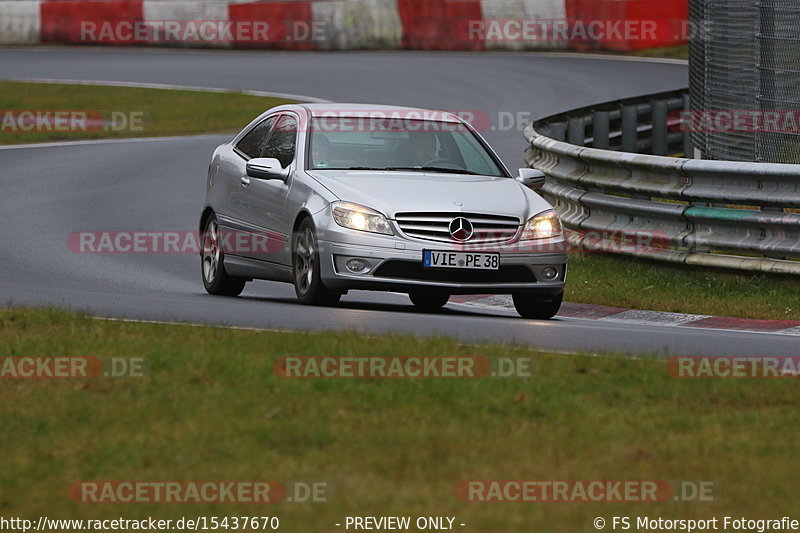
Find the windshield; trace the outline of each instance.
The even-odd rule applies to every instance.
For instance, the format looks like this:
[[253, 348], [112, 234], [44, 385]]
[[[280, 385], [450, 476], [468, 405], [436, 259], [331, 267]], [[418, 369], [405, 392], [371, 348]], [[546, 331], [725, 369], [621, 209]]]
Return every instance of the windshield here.
[[505, 177], [504, 173], [474, 134], [462, 124], [425, 120], [347, 117], [318, 117], [313, 120], [311, 140], [309, 168], [317, 170], [387, 170], [453, 173], [460, 174]]

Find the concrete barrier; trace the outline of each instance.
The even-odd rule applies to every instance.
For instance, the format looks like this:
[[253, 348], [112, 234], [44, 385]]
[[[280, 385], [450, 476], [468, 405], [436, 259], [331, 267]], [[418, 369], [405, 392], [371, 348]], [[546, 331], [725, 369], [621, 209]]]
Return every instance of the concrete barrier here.
[[0, 2], [0, 44], [27, 44], [38, 43], [40, 39], [41, 24], [39, 0], [30, 1]]
[[402, 26], [396, 0], [335, 0], [324, 2], [312, 2], [312, 31], [316, 33], [315, 38], [319, 48], [336, 50], [373, 49], [395, 49], [400, 48], [402, 36]]
[[[567, 16], [565, 0], [481, 0], [484, 21], [498, 21], [496, 22], [521, 20], [540, 21], [567, 21]], [[557, 39], [551, 34], [543, 34], [540, 38], [530, 41], [522, 39], [516, 40], [508, 39], [501, 41], [486, 39], [485, 49], [510, 50], [519, 50], [539, 48], [564, 47], [568, 44]]]
[[[123, 45], [226, 46], [296, 50], [403, 49], [436, 50], [518, 50], [548, 48], [584, 49], [590, 47], [629, 50], [682, 42], [680, 31], [685, 26], [686, 0], [265, 0], [0, 0], [0, 43], [12, 44], [51, 43]], [[611, 38], [575, 38], [576, 31], [595, 18], [599, 29], [625, 19], [655, 27], [654, 33], [628, 40]], [[202, 33], [212, 22], [232, 24], [236, 32], [230, 33], [230, 25], [219, 24], [213, 38]]]
[[228, 8], [229, 0], [207, 0], [203, 1], [193, 0], [143, 0], [143, 16], [145, 21], [190, 21], [213, 20], [228, 20]]

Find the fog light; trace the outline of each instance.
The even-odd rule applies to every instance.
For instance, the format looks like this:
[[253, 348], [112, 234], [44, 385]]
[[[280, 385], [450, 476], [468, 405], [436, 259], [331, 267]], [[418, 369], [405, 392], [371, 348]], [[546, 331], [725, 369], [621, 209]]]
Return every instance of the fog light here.
[[351, 259], [346, 262], [346, 268], [352, 272], [357, 273], [362, 272], [368, 268], [368, 264], [364, 260], [360, 259]]
[[543, 275], [546, 279], [550, 280], [555, 279], [558, 275], [558, 271], [554, 268], [550, 267], [547, 267], [542, 270]]

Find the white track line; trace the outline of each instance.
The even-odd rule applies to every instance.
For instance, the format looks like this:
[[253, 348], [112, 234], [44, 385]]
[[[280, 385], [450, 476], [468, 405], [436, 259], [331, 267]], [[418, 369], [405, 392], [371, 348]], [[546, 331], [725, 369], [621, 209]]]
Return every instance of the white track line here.
[[100, 316], [90, 316], [84, 315], [85, 318], [89, 318], [95, 320], [129, 323], [135, 323], [155, 325], [183, 326], [196, 328], [199, 327], [206, 328], [223, 329], [254, 332], [285, 333], [308, 333], [312, 334], [316, 332], [305, 330], [296, 330], [284, 329], [264, 328], [237, 326], [223, 325], [205, 324], [186, 322], [179, 322], [150, 320], [134, 319]]
[[[292, 334], [302, 333], [312, 335], [357, 333], [362, 339], [376, 339], [387, 336], [402, 335], [417, 335], [412, 333], [388, 332], [384, 334], [365, 334], [359, 331], [347, 330], [315, 330], [262, 328], [238, 326], [220, 325], [184, 322], [130, 319], [104, 316], [84, 315], [84, 317], [94, 320], [128, 323], [136, 323], [152, 325], [186, 326], [191, 327], [222, 329], [241, 331]], [[509, 349], [524, 351], [532, 350], [539, 353], [548, 354], [582, 356], [601, 357], [602, 353], [591, 351], [579, 352], [581, 351], [550, 350], [524, 345], [506, 345]], [[487, 341], [483, 343], [467, 343], [457, 342], [457, 346], [468, 347], [484, 347], [488, 345], [505, 344], [501, 341]], [[457, 341], [458, 340], [449, 336], [445, 339]], [[428, 335], [432, 337], [437, 335]]]
[[639, 62], [684, 65], [688, 65], [688, 60], [673, 58], [665, 58], [641, 56], [619, 55], [599, 53], [546, 52], [537, 52], [538, 55], [550, 57], [555, 57], [587, 59], [597, 59], [617, 61]]
[[163, 142], [200, 139], [205, 138], [210, 138], [224, 137], [233, 138], [234, 134], [202, 134], [198, 135], [161, 137], [150, 137], [119, 139], [104, 139], [90, 140], [70, 141], [48, 142], [14, 145], [0, 145], [0, 151], [7, 150], [47, 148], [87, 145], [114, 144], [150, 142], [162, 141]]
[[210, 87], [176, 85], [168, 84], [110, 81], [94, 80], [59, 79], [44, 78], [40, 79], [36, 78], [24, 78], [20, 79], [7, 79], [3, 81], [34, 83], [65, 84], [78, 85], [86, 85], [120, 87], [191, 91], [217, 93], [232, 93], [263, 97], [268, 97], [281, 98], [311, 103], [329, 103], [329, 100], [322, 99], [308, 96], [289, 93], [282, 93], [263, 91], [242, 90]]
[[[587, 323], [610, 323], [619, 325], [626, 324], [655, 327], [674, 328], [679, 328], [683, 330], [690, 330], [721, 332], [768, 335], [779, 335], [800, 336], [800, 327], [791, 327], [786, 329], [774, 331], [752, 330], [695, 326], [686, 326], [694, 321], [712, 317], [708, 315], [697, 315], [641, 310], [630, 309], [619, 314], [624, 315], [629, 312], [628, 318], [615, 319], [616, 314], [604, 317], [596, 318], [570, 317], [556, 315], [555, 319], [562, 321], [573, 321]], [[488, 304], [484, 304], [477, 302], [449, 302], [447, 306], [463, 306], [467, 308], [500, 311], [508, 311], [514, 313], [513, 308]], [[638, 318], [630, 318], [634, 316]]]

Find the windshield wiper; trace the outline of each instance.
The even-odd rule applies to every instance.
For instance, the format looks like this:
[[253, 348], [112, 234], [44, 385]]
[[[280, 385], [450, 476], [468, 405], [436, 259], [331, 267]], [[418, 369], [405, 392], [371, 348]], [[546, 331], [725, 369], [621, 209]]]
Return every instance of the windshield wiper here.
[[357, 166], [352, 167], [314, 167], [313, 170], [333, 170], [340, 171], [359, 170], [363, 171], [364, 170], [370, 170], [385, 171], [390, 169], [383, 167], [377, 167]]
[[480, 175], [480, 174], [469, 170], [457, 168], [451, 168], [431, 166], [425, 166], [421, 167], [390, 167], [386, 170], [401, 171], [425, 171], [443, 173], [463, 174], [470, 175]]
[[317, 168], [314, 170], [354, 170], [367, 171], [371, 170], [378, 171], [420, 171], [444, 173], [462, 174], [467, 175], [482, 175], [482, 174], [464, 169], [431, 166], [425, 167], [379, 167], [357, 166], [338, 168], [332, 167]]

